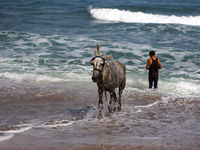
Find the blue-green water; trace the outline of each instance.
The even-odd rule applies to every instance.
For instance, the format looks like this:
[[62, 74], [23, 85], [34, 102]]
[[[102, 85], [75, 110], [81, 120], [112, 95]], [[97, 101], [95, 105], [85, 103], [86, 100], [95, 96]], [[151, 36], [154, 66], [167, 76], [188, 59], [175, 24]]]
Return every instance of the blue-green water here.
[[[92, 69], [88, 61], [94, 56], [94, 49], [96, 44], [100, 44], [100, 51], [105, 54], [114, 55], [116, 60], [120, 61], [127, 66], [127, 77], [128, 86], [136, 88], [144, 89], [148, 87], [147, 80], [147, 73], [145, 66], [149, 51], [154, 50], [161, 61], [163, 68], [160, 72], [160, 80], [159, 85], [162, 90], [167, 90], [171, 88], [174, 90], [180, 90], [185, 93], [190, 87], [184, 86], [184, 82], [190, 86], [196, 86], [195, 90], [188, 92], [191, 94], [199, 94], [200, 64], [200, 53], [199, 49], [200, 45], [200, 5], [199, 1], [178, 1], [174, 2], [156, 1], [120, 1], [116, 2], [112, 1], [87, 1], [83, 2], [79, 1], [66, 1], [62, 0], [56, 1], [2, 1], [0, 8], [0, 16], [1, 20], [0, 29], [0, 39], [1, 43], [0, 48], [1, 52], [0, 63], [0, 77], [17, 80], [26, 80], [36, 82], [47, 82], [75, 80], [90, 80]], [[183, 83], [179, 89], [175, 88], [174, 81], [176, 84]], [[143, 82], [135, 80], [141, 78]], [[163, 85], [165, 89], [162, 89]]]
[[[190, 113], [199, 113], [200, 79], [200, 0], [178, 0], [174, 1], [170, 0], [137, 0], [133, 1], [127, 0], [103, 0], [99, 1], [87, 0], [43, 0], [1, 0], [0, 5], [0, 67], [1, 93], [2, 105], [7, 100], [12, 100], [5, 95], [13, 92], [13, 86], [18, 89], [15, 93], [24, 93], [21, 89], [21, 84], [27, 84], [31, 86], [45, 87], [49, 97], [52, 86], [61, 86], [56, 93], [63, 93], [62, 88], [70, 83], [76, 83], [73, 92], [79, 91], [78, 87], [86, 86], [90, 92], [97, 96], [97, 88], [91, 79], [93, 68], [90, 64], [90, 60], [94, 55], [95, 45], [99, 44], [101, 52], [105, 55], [111, 55], [116, 57], [112, 60], [120, 61], [126, 65], [127, 72], [127, 81], [124, 96], [127, 100], [133, 101], [133, 108], [129, 108], [131, 112], [135, 112], [137, 101], [139, 106], [140, 98], [147, 102], [148, 96], [153, 96], [153, 102], [159, 100], [166, 104], [169, 103], [169, 110], [175, 110], [174, 105], [178, 103], [184, 108], [192, 111]], [[145, 68], [149, 52], [155, 50], [156, 55], [160, 60], [163, 67], [159, 74], [158, 93], [148, 95], [148, 72]], [[199, 128], [197, 128], [191, 132], [200, 132]], [[40, 94], [44, 96], [45, 92], [43, 88]], [[193, 137], [199, 139], [199, 134]], [[124, 102], [124, 106], [130, 103]], [[96, 98], [93, 103], [97, 104]], [[90, 91], [91, 86], [94, 91]], [[75, 102], [70, 105], [75, 106]], [[144, 112], [149, 112], [149, 110], [144, 110]], [[195, 123], [199, 121], [194, 119]], [[6, 121], [1, 124], [7, 123]]]

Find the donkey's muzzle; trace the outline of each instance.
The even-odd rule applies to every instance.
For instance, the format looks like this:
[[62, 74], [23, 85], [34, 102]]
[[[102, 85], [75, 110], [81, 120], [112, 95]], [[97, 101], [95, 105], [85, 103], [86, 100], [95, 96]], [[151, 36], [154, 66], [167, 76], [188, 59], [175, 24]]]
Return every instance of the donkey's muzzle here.
[[98, 80], [99, 79], [93, 76], [92, 79], [94, 83], [95, 81], [95, 84]]

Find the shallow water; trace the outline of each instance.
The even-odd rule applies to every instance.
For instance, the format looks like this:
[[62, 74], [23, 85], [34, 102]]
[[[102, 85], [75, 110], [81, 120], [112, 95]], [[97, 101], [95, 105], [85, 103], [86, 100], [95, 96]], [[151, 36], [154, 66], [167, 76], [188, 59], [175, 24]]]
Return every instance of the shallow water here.
[[[78, 148], [85, 148], [84, 144], [89, 145], [90, 149], [94, 143], [95, 145], [120, 146], [126, 146], [135, 147], [140, 146], [149, 149], [157, 149], [161, 148], [166, 149], [198, 149], [200, 133], [199, 130], [200, 97], [196, 96], [190, 97], [166, 93], [160, 91], [146, 90], [142, 90], [130, 88], [126, 88], [122, 97], [122, 111], [112, 114], [110, 114], [106, 106], [106, 102], [104, 102], [104, 107], [103, 118], [99, 120], [98, 117], [99, 112], [97, 106], [98, 101], [97, 88], [95, 84], [88, 82], [82, 82], [82, 84], [74, 82], [70, 82], [63, 85], [58, 84], [50, 85], [32, 85], [25, 83], [17, 83], [12, 86], [6, 87], [1, 87], [1, 107], [0, 111], [1, 115], [0, 133], [0, 147], [7, 149], [22, 148], [57, 148], [64, 149], [63, 145], [67, 146], [72, 145], [71, 149]], [[44, 145], [46, 141], [50, 141], [49, 146]], [[10, 81], [3, 81], [7, 86]], [[32, 147], [27, 147], [26, 141]], [[38, 141], [41, 142], [37, 146]], [[77, 144], [77, 147], [72, 147]]]

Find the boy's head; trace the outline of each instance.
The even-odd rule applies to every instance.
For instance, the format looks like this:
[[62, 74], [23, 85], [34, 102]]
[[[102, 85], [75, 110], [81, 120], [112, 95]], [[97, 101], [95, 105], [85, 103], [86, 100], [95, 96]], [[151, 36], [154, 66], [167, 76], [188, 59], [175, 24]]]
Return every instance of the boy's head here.
[[155, 55], [155, 51], [150, 51], [149, 54], [149, 56], [154, 56]]

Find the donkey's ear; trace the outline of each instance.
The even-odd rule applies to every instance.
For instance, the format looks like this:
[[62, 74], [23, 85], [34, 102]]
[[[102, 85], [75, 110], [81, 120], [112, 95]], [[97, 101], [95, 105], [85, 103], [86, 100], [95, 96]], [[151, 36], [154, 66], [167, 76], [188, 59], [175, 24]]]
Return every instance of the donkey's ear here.
[[99, 56], [99, 46], [100, 45], [96, 44], [95, 52], [95, 56]]
[[100, 53], [99, 56], [104, 56], [103, 53]]
[[90, 64], [93, 65], [94, 63], [94, 61], [95, 57], [91, 59]]
[[113, 56], [107, 55], [103, 55], [105, 56], [101, 56], [106, 60], [109, 60], [115, 57]]

